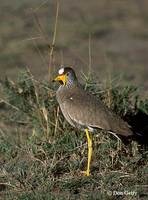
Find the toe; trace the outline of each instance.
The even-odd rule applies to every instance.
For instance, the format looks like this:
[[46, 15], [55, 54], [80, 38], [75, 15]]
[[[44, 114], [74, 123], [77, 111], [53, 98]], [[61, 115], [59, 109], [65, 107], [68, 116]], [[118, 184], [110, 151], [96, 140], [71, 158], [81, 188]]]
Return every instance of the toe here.
[[90, 172], [87, 170], [85, 171], [80, 172], [85, 176], [90, 176]]

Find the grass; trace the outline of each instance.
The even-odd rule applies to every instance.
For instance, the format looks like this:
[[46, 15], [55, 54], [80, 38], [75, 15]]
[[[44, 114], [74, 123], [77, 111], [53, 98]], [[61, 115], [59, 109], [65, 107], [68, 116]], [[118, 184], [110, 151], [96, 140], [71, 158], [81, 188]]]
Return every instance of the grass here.
[[[0, 157], [1, 157], [0, 188], [1, 198], [11, 200], [17, 199], [21, 200], [44, 199], [111, 199], [117, 198], [122, 199], [147, 199], [148, 195], [147, 191], [148, 167], [148, 155], [147, 148], [135, 141], [126, 144], [117, 138], [104, 131], [98, 131], [93, 136], [93, 159], [91, 167], [91, 177], [85, 177], [81, 175], [81, 171], [86, 167], [87, 159], [87, 147], [85, 133], [74, 129], [66, 122], [58, 108], [55, 98], [56, 85], [50, 85], [46, 82], [39, 82], [35, 80], [29, 70], [21, 73], [15, 83], [7, 78], [2, 84], [4, 97], [0, 104], [1, 114]], [[109, 89], [107, 88], [97, 88], [95, 82], [84, 76], [85, 88], [99, 97], [107, 104], [110, 102], [110, 107], [117, 113], [124, 118], [130, 121], [141, 111], [147, 117], [148, 109], [148, 100], [141, 101], [137, 94], [137, 89], [134, 87], [117, 87], [113, 86]], [[116, 194], [117, 192], [124, 193], [123, 195]], [[128, 192], [135, 192], [129, 194]]]
[[[22, 200], [41, 199], [114, 199], [148, 199], [148, 191], [147, 181], [148, 177], [148, 154], [147, 147], [145, 143], [147, 137], [140, 141], [126, 141], [109, 134], [105, 131], [99, 130], [93, 136], [93, 158], [91, 168], [91, 177], [86, 177], [82, 176], [81, 171], [85, 169], [87, 162], [87, 147], [85, 133], [74, 129], [65, 121], [59, 109], [55, 96], [56, 86], [43, 81], [39, 81], [35, 79], [29, 70], [23, 71], [17, 78], [15, 70], [11, 70], [15, 76], [16, 81], [14, 82], [8, 78], [2, 82], [3, 97], [0, 101], [0, 112], [1, 116], [0, 129], [0, 198], [9, 200], [16, 199]], [[125, 37], [127, 43], [120, 41], [121, 45], [112, 45], [113, 40], [112, 35], [120, 30], [122, 19], [124, 22], [124, 12], [113, 6], [109, 13], [105, 13], [100, 6], [100, 19], [96, 21], [96, 15], [98, 19], [98, 9], [95, 4], [89, 3], [69, 4], [73, 7], [68, 8], [67, 4], [63, 4], [63, 10], [60, 14], [60, 21], [58, 29], [62, 34], [56, 34], [57, 27], [59, 9], [57, 4], [56, 16], [54, 21], [50, 16], [46, 19], [49, 14], [49, 9], [46, 3], [35, 5], [33, 1], [29, 4], [24, 1], [23, 6], [16, 0], [13, 6], [6, 1], [3, 6], [3, 8], [15, 11], [16, 16], [20, 16], [21, 11], [21, 17], [15, 17], [18, 23], [12, 23], [11, 11], [6, 18], [12, 29], [3, 22], [2, 35], [3, 41], [6, 41], [6, 48], [1, 55], [3, 65], [9, 67], [13, 65], [21, 66], [25, 64], [35, 66], [35, 70], [39, 69], [39, 75], [41, 75], [41, 59], [46, 62], [44, 52], [49, 46], [48, 36], [45, 33], [51, 37], [51, 25], [53, 20], [54, 24], [53, 38], [47, 60], [49, 67], [49, 75], [51, 74], [50, 67], [54, 66], [55, 62], [70, 62], [74, 60], [80, 60], [79, 64], [84, 64], [85, 56], [89, 57], [89, 77], [83, 75], [84, 83], [84, 88], [88, 90], [98, 97], [110, 108], [133, 126], [135, 132], [142, 133], [146, 136], [148, 129], [148, 100], [141, 100], [138, 94], [138, 88], [131, 86], [117, 86], [110, 81], [108, 86], [98, 86], [91, 78], [90, 73], [92, 66], [92, 59], [98, 62], [102, 57], [98, 58], [98, 48], [101, 55], [107, 54], [107, 57], [113, 59], [113, 63], [126, 64], [128, 61], [128, 50], [130, 45], [124, 46], [122, 44], [128, 44], [128, 37]], [[125, 30], [130, 28], [135, 15], [130, 13]], [[53, 54], [55, 47], [56, 35], [57, 37], [56, 53], [60, 54], [60, 58], [55, 60]], [[92, 17], [85, 17], [83, 11], [88, 12], [92, 9], [93, 13]], [[135, 34], [134, 27], [130, 34], [139, 39], [141, 32]], [[141, 70], [142, 66], [135, 60], [137, 68]], [[140, 22], [135, 29], [141, 31], [141, 25]], [[99, 42], [101, 38], [102, 43], [95, 46], [94, 42]], [[133, 10], [132, 4], [125, 9]], [[69, 56], [64, 57], [64, 48]], [[27, 52], [28, 57], [22, 56], [23, 52]], [[42, 38], [39, 42], [32, 38]], [[123, 50], [121, 58], [119, 49]], [[100, 63], [95, 63], [94, 66], [100, 66]], [[50, 11], [54, 7], [51, 2]], [[38, 52], [35, 58], [33, 52]], [[19, 34], [17, 27], [21, 27]], [[85, 42], [89, 35], [89, 42]], [[72, 15], [72, 12], [77, 13], [77, 15]], [[109, 36], [111, 36], [110, 42], [108, 42]], [[127, 65], [129, 70], [130, 61]], [[33, 12], [29, 13], [31, 7]], [[81, 51], [85, 52], [83, 57]], [[94, 54], [92, 55], [92, 45]], [[101, 7], [105, 4], [100, 3]], [[35, 61], [35, 64], [29, 63]], [[105, 48], [109, 49], [104, 52]], [[21, 57], [17, 55], [21, 53]], [[114, 14], [114, 9], [117, 16]], [[138, 58], [135, 53], [135, 58]]]
[[[68, 65], [75, 65], [77, 70], [82, 69], [86, 72], [87, 71], [86, 67], [88, 58], [88, 44], [89, 34], [91, 34], [92, 52], [92, 67], [100, 81], [104, 80], [106, 76], [104, 72], [106, 72], [110, 64], [112, 64], [112, 73], [128, 74], [123, 81], [127, 81], [133, 84], [140, 85], [144, 88], [147, 88], [147, 49], [147, 40], [145, 36], [147, 32], [147, 13], [148, 1], [143, 1], [139, 6], [139, 3], [134, 1], [122, 2], [123, 1], [117, 2], [111, 0], [109, 4], [104, 1], [99, 2], [96, 0], [92, 2], [84, 0], [80, 1], [72, 1], [72, 0], [67, 3], [61, 1], [60, 3], [58, 24], [55, 51], [56, 49], [56, 57], [54, 65], [59, 66], [62, 61]], [[17, 78], [16, 74], [21, 69], [27, 66], [31, 67], [32, 72], [36, 77], [44, 79], [49, 77], [44, 75], [46, 74], [49, 62], [49, 56], [48, 47], [52, 42], [52, 37], [54, 30], [56, 6], [56, 1], [26, 0], [20, 3], [18, 0], [10, 1], [7, 0], [1, 3], [1, 19], [0, 46], [1, 50], [0, 61], [1, 61], [0, 74], [2, 79], [6, 74], [14, 80]]]

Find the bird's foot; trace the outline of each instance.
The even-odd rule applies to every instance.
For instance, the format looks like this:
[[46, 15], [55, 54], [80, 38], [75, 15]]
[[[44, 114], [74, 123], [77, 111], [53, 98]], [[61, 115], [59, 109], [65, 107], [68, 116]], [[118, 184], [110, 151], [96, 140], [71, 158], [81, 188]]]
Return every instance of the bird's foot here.
[[89, 170], [85, 170], [87, 171], [81, 171], [81, 173], [85, 176], [90, 176], [90, 174]]

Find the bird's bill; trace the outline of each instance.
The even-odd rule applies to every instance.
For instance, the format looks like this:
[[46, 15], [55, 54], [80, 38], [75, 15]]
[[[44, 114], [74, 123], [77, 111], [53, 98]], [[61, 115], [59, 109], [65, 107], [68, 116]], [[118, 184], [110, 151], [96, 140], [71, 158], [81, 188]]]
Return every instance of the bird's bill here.
[[65, 74], [61, 75], [58, 75], [54, 80], [54, 81], [58, 81], [64, 83], [62, 84], [66, 85], [67, 79], [67, 75]]

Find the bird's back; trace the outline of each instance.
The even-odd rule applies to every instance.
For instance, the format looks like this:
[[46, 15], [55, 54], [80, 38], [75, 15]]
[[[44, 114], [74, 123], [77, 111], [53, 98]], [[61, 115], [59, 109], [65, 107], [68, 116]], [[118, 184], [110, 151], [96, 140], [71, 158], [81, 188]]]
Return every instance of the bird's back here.
[[117, 134], [125, 136], [129, 136], [133, 134], [128, 123], [124, 121], [107, 107], [95, 96], [87, 92], [82, 88], [80, 86], [76, 86], [71, 88], [70, 89], [63, 86], [57, 91], [57, 99], [61, 108], [62, 111], [66, 119], [74, 126], [78, 124], [82, 126], [95, 128], [99, 128], [111, 131]]

